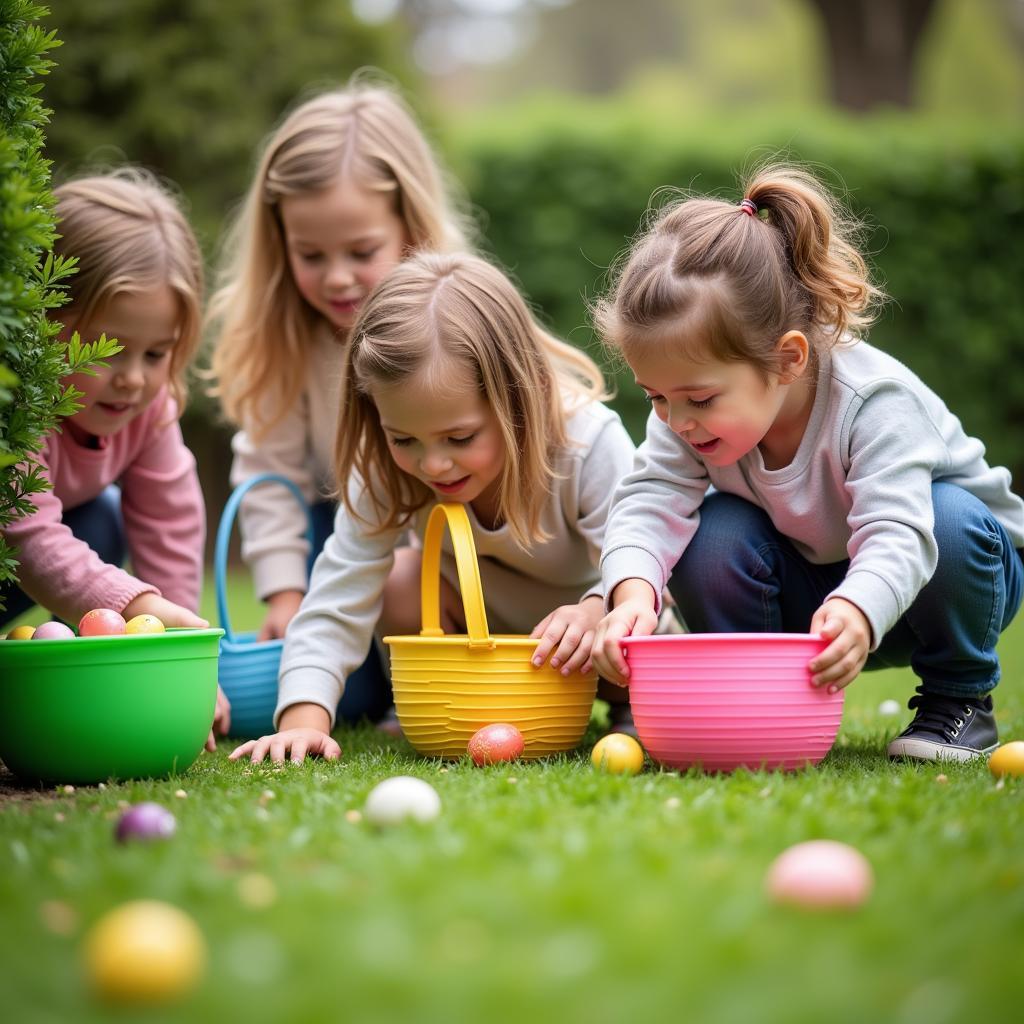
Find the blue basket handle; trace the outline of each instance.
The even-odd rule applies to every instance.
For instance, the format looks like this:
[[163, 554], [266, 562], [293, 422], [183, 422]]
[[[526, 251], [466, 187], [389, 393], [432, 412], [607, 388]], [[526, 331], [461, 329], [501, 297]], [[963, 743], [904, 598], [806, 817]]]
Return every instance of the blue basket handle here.
[[306, 537], [312, 550], [314, 536], [313, 523], [309, 507], [303, 495], [294, 482], [279, 474], [263, 473], [248, 479], [234, 489], [227, 502], [221, 516], [216, 538], [214, 558], [216, 598], [220, 624], [225, 632], [225, 638], [230, 642], [234, 641], [227, 605], [226, 586], [227, 561], [230, 539], [236, 515], [244, 496], [254, 487], [267, 483], [278, 483], [289, 489], [305, 513], [307, 522]]

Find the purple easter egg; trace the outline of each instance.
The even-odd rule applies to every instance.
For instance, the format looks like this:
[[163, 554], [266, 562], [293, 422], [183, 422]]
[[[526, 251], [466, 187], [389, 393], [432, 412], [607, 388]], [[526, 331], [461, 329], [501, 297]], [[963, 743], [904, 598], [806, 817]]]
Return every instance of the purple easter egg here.
[[66, 639], [75, 637], [75, 633], [70, 627], [59, 621], [54, 620], [43, 623], [37, 627], [31, 639]]
[[176, 820], [173, 814], [163, 806], [152, 802], [144, 802], [132, 806], [121, 815], [116, 827], [116, 839], [123, 843], [133, 840], [141, 840], [145, 841], [170, 838], [176, 831]]

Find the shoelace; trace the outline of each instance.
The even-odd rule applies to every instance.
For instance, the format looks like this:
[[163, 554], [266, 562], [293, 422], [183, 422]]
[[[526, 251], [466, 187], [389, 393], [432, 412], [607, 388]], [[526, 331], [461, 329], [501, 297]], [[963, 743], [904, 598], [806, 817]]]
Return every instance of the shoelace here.
[[966, 720], [973, 715], [976, 703], [965, 700], [934, 695], [915, 694], [908, 703], [908, 708], [918, 710], [909, 728], [916, 730], [926, 731], [945, 736], [950, 739], [956, 739]]

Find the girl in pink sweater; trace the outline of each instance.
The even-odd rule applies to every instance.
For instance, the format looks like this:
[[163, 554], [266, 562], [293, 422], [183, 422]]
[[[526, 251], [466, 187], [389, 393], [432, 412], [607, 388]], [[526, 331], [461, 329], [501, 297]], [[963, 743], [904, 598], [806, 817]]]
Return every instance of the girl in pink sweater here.
[[[194, 235], [173, 198], [143, 171], [127, 170], [74, 180], [56, 189], [59, 240], [55, 251], [79, 258], [79, 270], [71, 280], [69, 305], [60, 312], [63, 341], [77, 330], [87, 341], [103, 334], [117, 339], [122, 349], [91, 375], [77, 374], [66, 381], [82, 392], [81, 409], [46, 439], [37, 459], [52, 489], [34, 496], [36, 512], [7, 526], [6, 539], [18, 550], [20, 587], [5, 592], [1, 623], [37, 604], [74, 625], [90, 608], [110, 607], [128, 618], [148, 612], [170, 626], [201, 628], [209, 624], [197, 615], [201, 584], [205, 525], [203, 504], [194, 457], [184, 445], [178, 421], [185, 396], [184, 374], [199, 340], [203, 262]], [[215, 725], [226, 732], [228, 708], [219, 695]], [[127, 548], [133, 573], [120, 568]]]

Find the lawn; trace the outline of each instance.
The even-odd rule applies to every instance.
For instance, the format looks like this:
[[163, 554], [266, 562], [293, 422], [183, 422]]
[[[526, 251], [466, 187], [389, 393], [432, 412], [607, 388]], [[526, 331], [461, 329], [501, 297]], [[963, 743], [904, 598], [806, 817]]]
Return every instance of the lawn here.
[[[883, 745], [908, 716], [883, 717], [878, 704], [891, 696], [904, 703], [914, 685], [908, 672], [865, 675], [851, 686], [838, 743], [821, 767], [793, 774], [680, 775], [650, 767], [636, 778], [606, 777], [592, 771], [586, 749], [562, 759], [484, 769], [418, 760], [405, 743], [366, 729], [339, 731], [343, 761], [280, 767], [230, 763], [227, 743], [175, 779], [39, 792], [0, 779], [0, 970], [5, 1016], [10, 1021], [204, 1021], [587, 1022], [683, 1020], [706, 1022], [947, 1022], [1012, 1017], [1024, 1002], [1024, 857], [1024, 781], [996, 784], [984, 766], [920, 767], [887, 763]], [[178, 1006], [135, 1014], [106, 1010], [91, 997], [78, 960], [82, 936], [93, 921], [120, 901], [142, 897], [168, 900], [192, 914], [210, 945], [209, 969], [198, 991]], [[870, 901], [856, 912], [806, 913], [774, 906], [763, 896], [763, 876], [772, 859], [792, 842], [825, 836], [854, 844], [871, 860], [878, 881]], [[445, 806], [438, 822], [378, 832], [352, 815], [374, 783], [393, 774], [417, 774], [435, 785]], [[120, 847], [111, 839], [120, 801], [158, 800], [178, 815], [178, 834], [162, 845]], [[1024, 738], [1024, 620], [1002, 638], [1005, 681], [996, 696], [1002, 738]], [[257, 613], [240, 588], [234, 600], [236, 628], [251, 627]]]

